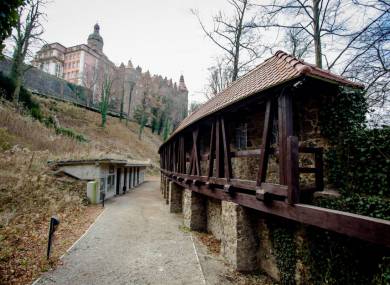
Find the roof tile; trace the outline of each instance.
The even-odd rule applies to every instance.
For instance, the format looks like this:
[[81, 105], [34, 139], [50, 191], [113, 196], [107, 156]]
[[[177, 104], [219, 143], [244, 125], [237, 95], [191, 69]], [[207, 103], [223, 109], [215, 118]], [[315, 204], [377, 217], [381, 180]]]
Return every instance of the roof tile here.
[[184, 119], [171, 136], [170, 138], [190, 125], [209, 115], [243, 99], [274, 86], [278, 85], [298, 77], [304, 75], [327, 81], [333, 82], [337, 84], [359, 88], [363, 88], [364, 86], [357, 84], [342, 77], [321, 69], [296, 58], [282, 51], [277, 51], [275, 55], [269, 58], [242, 77], [230, 85], [224, 90], [216, 95], [208, 101], [197, 110]]

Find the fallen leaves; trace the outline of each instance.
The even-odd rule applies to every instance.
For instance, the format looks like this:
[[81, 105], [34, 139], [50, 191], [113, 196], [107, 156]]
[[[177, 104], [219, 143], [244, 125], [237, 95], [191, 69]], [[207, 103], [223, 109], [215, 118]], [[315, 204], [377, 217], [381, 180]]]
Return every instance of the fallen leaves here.
[[[102, 210], [101, 206], [85, 206], [85, 183], [73, 180], [57, 179], [49, 174], [43, 163], [31, 168], [31, 154], [24, 152], [17, 152], [10, 155], [0, 154], [0, 165], [4, 166], [0, 171], [0, 284], [29, 284], [43, 272], [55, 267], [59, 261], [59, 257], [81, 236]], [[52, 254], [50, 261], [46, 260], [46, 255], [49, 221], [52, 215], [59, 216], [60, 224], [56, 232], [52, 248]], [[37, 152], [34, 159], [47, 159]], [[9, 180], [10, 174], [16, 167], [19, 172], [13, 174], [13, 178]]]

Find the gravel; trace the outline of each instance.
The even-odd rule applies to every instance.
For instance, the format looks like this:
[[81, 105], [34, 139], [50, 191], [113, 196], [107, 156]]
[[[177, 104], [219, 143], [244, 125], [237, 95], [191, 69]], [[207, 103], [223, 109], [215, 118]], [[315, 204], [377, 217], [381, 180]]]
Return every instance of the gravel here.
[[119, 196], [106, 202], [105, 210], [88, 232], [63, 258], [63, 264], [53, 271], [45, 274], [34, 284], [95, 284], [205, 284], [204, 278], [190, 234], [179, 230], [183, 220], [181, 214], [168, 214], [168, 208], [161, 198], [158, 181], [150, 181], [145, 183], [123, 196]]

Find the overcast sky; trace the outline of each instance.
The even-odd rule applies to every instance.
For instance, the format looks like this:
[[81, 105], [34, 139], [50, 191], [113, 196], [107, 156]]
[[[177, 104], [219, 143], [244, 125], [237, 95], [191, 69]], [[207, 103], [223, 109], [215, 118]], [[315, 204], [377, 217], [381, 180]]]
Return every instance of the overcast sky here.
[[55, 0], [46, 6], [47, 20], [43, 37], [48, 43], [58, 42], [66, 46], [70, 46], [85, 43], [96, 22], [100, 24], [100, 31], [104, 41], [103, 51], [115, 64], [126, 63], [130, 58], [134, 65], [140, 65], [144, 71], [148, 70], [153, 74], [160, 74], [178, 82], [181, 73], [183, 73], [190, 95], [190, 100], [204, 100], [203, 95], [199, 94], [205, 87], [207, 75], [207, 68], [213, 63], [213, 58], [221, 52], [204, 35], [195, 16], [191, 15], [190, 8], [198, 9], [202, 17], [206, 22], [210, 22], [211, 16], [221, 9], [225, 9], [227, 4], [225, 0], [120, 0], [109, 1], [105, 0]]

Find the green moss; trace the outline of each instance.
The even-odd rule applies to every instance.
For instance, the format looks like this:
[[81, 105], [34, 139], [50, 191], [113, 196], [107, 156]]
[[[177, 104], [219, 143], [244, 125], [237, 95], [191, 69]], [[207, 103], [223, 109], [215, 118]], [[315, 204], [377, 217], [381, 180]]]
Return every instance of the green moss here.
[[280, 219], [272, 219], [267, 222], [268, 227], [270, 232], [270, 237], [274, 252], [278, 269], [280, 273], [280, 283], [284, 285], [290, 285], [295, 284], [295, 275], [297, 259], [297, 246], [295, 240], [295, 234], [296, 229], [294, 224], [285, 221]]
[[309, 226], [306, 230], [306, 235], [307, 239], [306, 250], [302, 251], [304, 255], [302, 259], [310, 272], [310, 278], [309, 283], [314, 284], [330, 284], [334, 285], [343, 284], [365, 285], [370, 284], [388, 284], [377, 282], [386, 279], [386, 271], [383, 275], [380, 269], [384, 267], [378, 268], [378, 264], [382, 264], [383, 254], [386, 254], [383, 248], [360, 240], [329, 232]]

